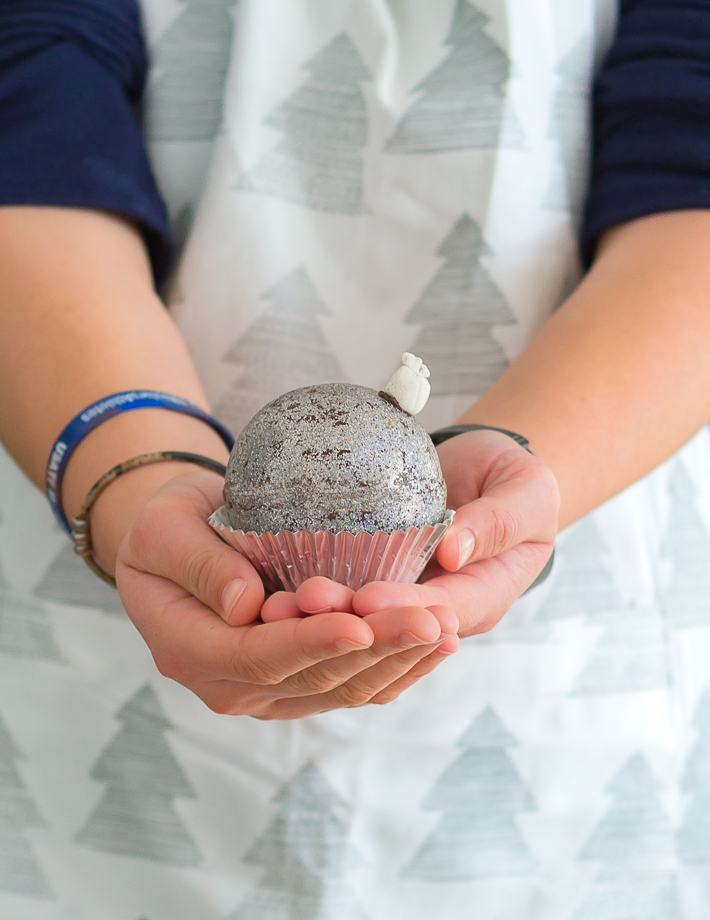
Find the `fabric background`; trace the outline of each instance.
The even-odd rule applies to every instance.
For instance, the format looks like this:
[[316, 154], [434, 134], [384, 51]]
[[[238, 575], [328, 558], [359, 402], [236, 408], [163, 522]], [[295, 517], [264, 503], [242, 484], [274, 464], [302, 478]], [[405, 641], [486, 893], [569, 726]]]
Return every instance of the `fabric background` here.
[[[562, 534], [551, 579], [517, 603], [492, 634], [465, 640], [460, 652], [393, 704], [279, 724], [219, 717], [179, 685], [159, 677], [147, 650], [111, 593], [71, 555], [42, 498], [3, 455], [0, 465], [0, 915], [27, 920], [407, 920], [413, 918], [563, 920], [705, 920], [710, 899], [710, 811], [708, 654], [710, 650], [710, 444], [704, 431], [658, 470]], [[608, 38], [612, 11], [587, 3], [507, 1], [428, 3], [242, 0], [237, 22], [231, 3], [150, 0], [144, 10], [153, 59], [147, 105], [151, 157], [186, 248], [169, 296], [219, 413], [238, 429], [247, 411], [299, 382], [343, 378], [377, 387], [404, 351], [420, 341], [435, 387], [425, 423], [445, 424], [504, 368], [580, 275], [576, 245], [587, 150], [577, 139], [585, 124], [592, 65]]]

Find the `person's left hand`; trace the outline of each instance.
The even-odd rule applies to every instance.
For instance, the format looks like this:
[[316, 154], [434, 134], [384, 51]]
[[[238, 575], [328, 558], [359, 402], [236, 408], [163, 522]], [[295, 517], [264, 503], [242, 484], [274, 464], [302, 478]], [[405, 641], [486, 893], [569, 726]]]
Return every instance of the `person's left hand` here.
[[[345, 609], [366, 617], [382, 610], [410, 606], [427, 607], [434, 605], [451, 609], [459, 619], [461, 637], [491, 630], [518, 597], [531, 585], [551, 555], [557, 530], [559, 499], [558, 483], [546, 465], [507, 436], [497, 432], [484, 430], [464, 433], [441, 444], [438, 451], [448, 490], [447, 506], [457, 510], [454, 522], [438, 547], [436, 556], [417, 585], [373, 581], [355, 593], [322, 577], [308, 580], [293, 594], [278, 593], [267, 600], [261, 614], [266, 621]], [[422, 676], [429, 661], [425, 659], [412, 671], [378, 695], [372, 702], [387, 702]]]

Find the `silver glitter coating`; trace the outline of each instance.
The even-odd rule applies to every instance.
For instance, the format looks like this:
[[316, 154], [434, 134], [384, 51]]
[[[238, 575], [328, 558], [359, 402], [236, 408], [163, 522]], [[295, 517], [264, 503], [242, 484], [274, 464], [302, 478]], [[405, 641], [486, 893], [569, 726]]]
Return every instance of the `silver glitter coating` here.
[[446, 509], [446, 488], [434, 445], [420, 423], [381, 398], [375, 390], [356, 385], [337, 383], [303, 387], [280, 396], [257, 413], [242, 432], [230, 455], [223, 495], [232, 529], [250, 532], [310, 531], [388, 533], [442, 522]]

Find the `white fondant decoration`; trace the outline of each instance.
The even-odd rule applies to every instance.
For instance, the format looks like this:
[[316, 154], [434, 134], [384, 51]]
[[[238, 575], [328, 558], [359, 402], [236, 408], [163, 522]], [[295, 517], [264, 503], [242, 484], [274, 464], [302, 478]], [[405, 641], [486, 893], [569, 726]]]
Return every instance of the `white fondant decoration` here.
[[430, 373], [427, 367], [420, 358], [406, 351], [402, 356], [402, 364], [394, 373], [383, 390], [395, 399], [402, 410], [412, 415], [419, 413], [424, 407], [430, 394], [431, 388], [428, 380]]

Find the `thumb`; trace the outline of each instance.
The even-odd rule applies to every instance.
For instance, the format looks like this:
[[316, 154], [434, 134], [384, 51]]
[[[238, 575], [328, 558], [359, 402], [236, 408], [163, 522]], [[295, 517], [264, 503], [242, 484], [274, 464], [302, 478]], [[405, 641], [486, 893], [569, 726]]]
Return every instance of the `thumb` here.
[[530, 542], [553, 545], [556, 534], [559, 503], [559, 492], [554, 475], [541, 463], [537, 463], [523, 475], [506, 478], [487, 487], [479, 498], [460, 507], [456, 512], [453, 524], [442, 540], [437, 550], [437, 560], [444, 569], [454, 572], [469, 563], [496, 556], [521, 543]]
[[201, 508], [195, 508], [184, 493], [175, 501], [168, 492], [156, 498], [146, 506], [127, 537], [124, 563], [147, 573], [165, 578], [180, 586], [220, 616], [230, 625], [238, 626], [253, 622], [258, 616], [264, 601], [264, 589], [260, 577], [248, 560], [224, 542], [204, 519]]

